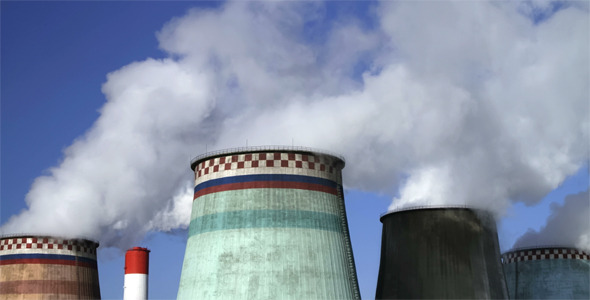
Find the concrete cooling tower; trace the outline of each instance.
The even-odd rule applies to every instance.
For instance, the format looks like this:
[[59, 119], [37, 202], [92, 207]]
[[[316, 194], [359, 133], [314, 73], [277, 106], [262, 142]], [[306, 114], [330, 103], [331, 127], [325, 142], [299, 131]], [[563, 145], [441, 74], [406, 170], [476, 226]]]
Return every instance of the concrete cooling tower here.
[[343, 158], [298, 147], [271, 147], [266, 148], [246, 148], [209, 153], [194, 159], [191, 166], [195, 174], [194, 198], [189, 233], [178, 293], [178, 299], [360, 299], [341, 186], [341, 171], [344, 166]]
[[544, 248], [537, 248], [519, 249], [504, 253], [502, 259], [510, 299], [590, 299], [590, 255], [580, 250], [560, 247], [546, 247]]
[[504, 298], [508, 297], [500, 260], [499, 246], [495, 222], [491, 214], [483, 211], [453, 207], [444, 208], [423, 208], [402, 210], [391, 212], [381, 217], [383, 223], [381, 257], [376, 294], [376, 299], [404, 299], [427, 298], [449, 299], [466, 298], [470, 299], [495, 298]]
[[17, 237], [4, 237], [0, 239], [0, 299], [100, 299], [99, 279], [97, 269], [96, 250], [99, 244], [93, 241], [78, 239], [65, 239], [43, 236], [19, 236]]

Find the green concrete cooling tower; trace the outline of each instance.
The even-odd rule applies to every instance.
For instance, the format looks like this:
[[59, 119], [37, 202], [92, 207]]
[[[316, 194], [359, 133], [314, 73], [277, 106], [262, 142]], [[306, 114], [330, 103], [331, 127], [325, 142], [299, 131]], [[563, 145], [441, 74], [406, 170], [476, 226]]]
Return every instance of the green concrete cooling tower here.
[[590, 299], [590, 255], [582, 250], [562, 247], [539, 247], [537, 248], [522, 248], [505, 253], [502, 257], [502, 261], [507, 283], [510, 299]]
[[341, 171], [345, 163], [340, 157], [296, 147], [268, 147], [264, 148], [243, 148], [204, 154], [194, 159], [190, 165], [195, 173], [195, 185], [190, 227], [178, 294], [178, 299], [360, 299], [342, 192]]

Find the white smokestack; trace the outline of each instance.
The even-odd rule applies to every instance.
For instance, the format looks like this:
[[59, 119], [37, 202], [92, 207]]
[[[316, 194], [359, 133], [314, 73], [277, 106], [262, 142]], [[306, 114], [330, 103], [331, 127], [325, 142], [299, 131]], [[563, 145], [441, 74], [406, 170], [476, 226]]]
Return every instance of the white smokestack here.
[[125, 267], [124, 290], [124, 300], [146, 300], [148, 297], [148, 284], [149, 262], [149, 249], [139, 247], [135, 247], [128, 250], [125, 257]]

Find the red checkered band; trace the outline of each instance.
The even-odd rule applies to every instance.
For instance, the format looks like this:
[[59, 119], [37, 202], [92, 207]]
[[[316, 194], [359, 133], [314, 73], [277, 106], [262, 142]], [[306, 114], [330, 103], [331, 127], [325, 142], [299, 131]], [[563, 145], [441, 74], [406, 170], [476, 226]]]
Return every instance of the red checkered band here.
[[590, 255], [580, 250], [568, 248], [550, 248], [548, 249], [532, 249], [522, 250], [511, 252], [506, 253], [502, 255], [502, 263], [505, 264], [516, 262], [525, 261], [535, 260], [558, 259], [573, 259], [590, 260]]
[[56, 250], [70, 250], [89, 254], [96, 255], [96, 250], [97, 244], [89, 241], [81, 240], [73, 240], [61, 239], [46, 237], [21, 237], [17, 238], [5, 238], [0, 240], [0, 251], [14, 250], [19, 249], [33, 249]]
[[297, 168], [313, 170], [317, 170], [323, 172], [334, 173], [333, 161], [327, 156], [315, 156], [310, 154], [290, 153], [269, 152], [267, 153], [254, 153], [230, 155], [227, 156], [214, 158], [200, 162], [196, 167], [196, 178], [206, 175], [227, 170], [234, 170], [248, 168], [271, 167], [282, 167]]

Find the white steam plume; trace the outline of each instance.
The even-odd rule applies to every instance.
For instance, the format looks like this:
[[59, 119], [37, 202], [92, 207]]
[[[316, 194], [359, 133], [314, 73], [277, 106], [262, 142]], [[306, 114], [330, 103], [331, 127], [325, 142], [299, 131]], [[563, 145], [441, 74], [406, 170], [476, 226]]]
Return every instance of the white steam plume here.
[[[524, 4], [493, 2], [401, 2], [381, 2], [373, 11], [379, 14], [366, 16], [377, 21], [373, 28], [350, 16], [326, 20], [326, 5], [314, 2], [231, 2], [216, 10], [193, 10], [165, 25], [158, 35], [160, 46], [171, 58], [136, 62], [110, 74], [103, 88], [108, 100], [93, 128], [66, 150], [64, 161], [47, 176], [37, 178], [26, 198], [30, 208], [4, 225], [2, 231], [49, 231], [98, 238], [106, 245], [122, 245], [140, 239], [148, 230], [169, 230], [188, 225], [191, 192], [187, 158], [209, 145], [209, 149], [243, 146], [247, 138], [250, 145], [295, 143], [342, 153], [347, 159], [345, 186], [393, 195], [392, 209], [409, 205], [464, 204], [488, 208], [500, 213], [514, 200], [534, 204], [588, 160], [589, 103], [588, 7], [567, 6], [536, 25]], [[331, 23], [319, 37], [309, 37], [306, 28], [322, 22]]]
[[[119, 245], [124, 248], [137, 241], [150, 229], [169, 229], [167, 225], [157, 222], [169, 219], [158, 211], [171, 206], [169, 199], [181, 197], [187, 179], [191, 177], [187, 163], [191, 152], [187, 147], [195, 149], [199, 144], [195, 142], [200, 135], [198, 128], [206, 120], [214, 105], [208, 76], [196, 70], [192, 70], [172, 60], [149, 60], [131, 64], [109, 75], [103, 91], [108, 101], [101, 110], [101, 116], [87, 133], [66, 149], [64, 159], [58, 167], [50, 169], [50, 175], [38, 177], [26, 197], [29, 209], [8, 221], [2, 228], [2, 232], [50, 234], [69, 237], [84, 237], [97, 239], [106, 246]], [[189, 194], [184, 200], [190, 204], [192, 198]], [[183, 208], [191, 209], [182, 203]], [[156, 216], [160, 217], [150, 222]], [[183, 220], [181, 226], [186, 226]]]
[[576, 194], [567, 196], [564, 201], [563, 205], [552, 204], [551, 209], [552, 213], [548, 219], [547, 224], [538, 231], [530, 229], [515, 242], [513, 248], [559, 245], [566, 246], [574, 246], [590, 253], [590, 193], [587, 191]]

